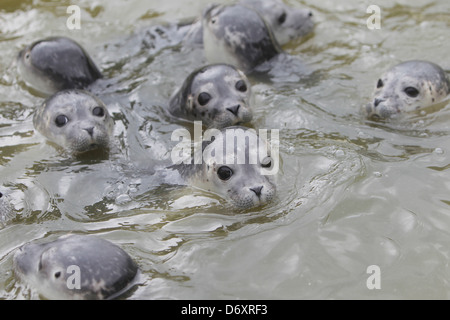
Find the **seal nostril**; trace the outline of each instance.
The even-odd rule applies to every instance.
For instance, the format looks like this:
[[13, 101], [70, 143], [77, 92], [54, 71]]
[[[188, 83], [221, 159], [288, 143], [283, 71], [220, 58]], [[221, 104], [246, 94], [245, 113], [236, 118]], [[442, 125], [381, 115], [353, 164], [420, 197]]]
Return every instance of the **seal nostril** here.
[[261, 196], [261, 192], [263, 188], [263, 186], [258, 186], [260, 187], [250, 188], [251, 192], [252, 191], [259, 197]]
[[379, 99], [375, 99], [374, 101], [374, 105], [376, 108], [379, 104], [380, 103], [385, 100]]
[[240, 108], [240, 105], [235, 105], [237, 106], [234, 106], [226, 109], [235, 115], [236, 116], [237, 116], [239, 108]]
[[95, 127], [91, 127], [83, 129], [88, 132], [91, 137], [93, 136], [94, 128]]

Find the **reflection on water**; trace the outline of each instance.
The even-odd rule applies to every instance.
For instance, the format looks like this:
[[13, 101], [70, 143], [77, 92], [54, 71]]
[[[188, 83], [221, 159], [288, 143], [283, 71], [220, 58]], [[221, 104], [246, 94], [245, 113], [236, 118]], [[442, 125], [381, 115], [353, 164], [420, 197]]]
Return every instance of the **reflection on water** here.
[[[180, 46], [171, 25], [166, 27], [166, 37], [155, 37], [156, 25], [193, 18], [210, 1], [151, 1], [135, 0], [125, 8], [112, 5], [110, 1], [80, 2], [83, 20], [81, 30], [70, 31], [65, 27], [67, 2], [25, 1], [5, 1], [0, 6], [2, 52], [0, 59], [2, 74], [0, 81], [0, 192], [6, 195], [18, 216], [0, 230], [0, 297], [7, 299], [38, 299], [38, 295], [16, 279], [12, 271], [12, 255], [18, 246], [36, 239], [53, 239], [70, 231], [96, 234], [121, 246], [133, 257], [143, 272], [144, 282], [127, 298], [134, 299], [172, 298], [202, 299], [397, 298], [449, 298], [448, 233], [450, 229], [449, 129], [450, 112], [447, 102], [394, 122], [372, 122], [364, 119], [360, 110], [371, 96], [376, 80], [386, 69], [402, 60], [423, 59], [436, 62], [448, 71], [448, 22], [442, 13], [450, 10], [447, 1], [379, 2], [382, 15], [381, 29], [371, 31], [366, 28], [366, 2], [355, 0], [337, 4], [331, 1], [288, 1], [293, 4], [313, 9], [316, 25], [314, 33], [306, 38], [289, 43], [283, 48], [290, 54], [304, 61], [314, 72], [304, 80], [291, 77], [284, 70], [270, 79], [251, 78], [257, 105], [254, 118], [254, 128], [280, 129], [281, 167], [276, 200], [266, 206], [252, 210], [234, 211], [230, 204], [215, 195], [187, 186], [168, 184], [174, 178], [162, 169], [170, 159], [171, 132], [186, 124], [174, 122], [165, 110], [170, 96], [190, 72], [205, 63], [201, 48]], [[115, 121], [115, 142], [109, 156], [76, 159], [48, 142], [32, 129], [33, 108], [44, 99], [26, 86], [17, 74], [13, 60], [18, 51], [27, 44], [49, 35], [64, 35], [74, 38], [86, 48], [106, 76], [94, 89], [107, 105]], [[381, 290], [369, 290], [366, 285], [369, 265], [378, 265], [381, 271]], [[291, 79], [287, 82], [273, 82], [280, 78]]]

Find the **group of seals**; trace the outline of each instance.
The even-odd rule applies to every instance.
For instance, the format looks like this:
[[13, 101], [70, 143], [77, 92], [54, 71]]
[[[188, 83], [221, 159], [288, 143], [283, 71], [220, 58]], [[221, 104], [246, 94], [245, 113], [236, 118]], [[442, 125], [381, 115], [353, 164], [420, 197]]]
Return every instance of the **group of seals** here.
[[[192, 121], [201, 120], [209, 127], [221, 129], [222, 134], [203, 146], [203, 160], [201, 164], [172, 166], [192, 185], [211, 191], [231, 200], [236, 207], [245, 209], [266, 204], [274, 198], [276, 191], [274, 177], [260, 173], [262, 169], [274, 166], [274, 160], [267, 151], [267, 157], [261, 159], [259, 146], [265, 143], [250, 129], [242, 127], [230, 127], [252, 120], [251, 88], [244, 72], [249, 72], [259, 65], [270, 60], [282, 52], [280, 45], [312, 30], [311, 12], [307, 11], [301, 13], [301, 18], [278, 1], [258, 1], [258, 11], [251, 8], [257, 0], [245, 0], [236, 5], [212, 5], [204, 11], [200, 30], [206, 56], [212, 64], [194, 71], [188, 76], [179, 90], [174, 93], [169, 103], [169, 111], [174, 116]], [[50, 140], [75, 152], [84, 152], [99, 147], [104, 148], [108, 146], [113, 123], [104, 104], [93, 95], [76, 89], [84, 89], [101, 77], [101, 73], [87, 54], [78, 44], [65, 38], [50, 38], [31, 45], [19, 53], [19, 70], [31, 85], [43, 93], [52, 94], [37, 110], [33, 120], [36, 129]], [[107, 241], [92, 236], [70, 235], [45, 244], [29, 244], [19, 248], [14, 257], [15, 272], [38, 289], [46, 298], [113, 298], [125, 291], [133, 284], [139, 268], [123, 250]], [[449, 92], [449, 82], [441, 68], [428, 62], [411, 61], [392, 68], [378, 81], [373, 102], [365, 108], [369, 116], [388, 117], [394, 114], [428, 106], [445, 98]], [[228, 151], [224, 155], [233, 161], [224, 163], [217, 160], [217, 150], [228, 144], [224, 130], [235, 130], [238, 139], [253, 138], [259, 143], [248, 143]], [[78, 266], [82, 279], [80, 292], [68, 288], [67, 268], [73, 265]], [[242, 152], [248, 158], [257, 153], [256, 162], [243, 164], [236, 161]], [[1, 215], [6, 207], [0, 202]], [[53, 56], [47, 52], [57, 52]]]
[[20, 51], [17, 58], [19, 71], [25, 81], [35, 89], [44, 94], [49, 95], [45, 101], [37, 107], [34, 115], [33, 122], [35, 129], [49, 140], [75, 154], [83, 153], [88, 151], [108, 148], [113, 129], [114, 123], [104, 103], [94, 95], [84, 90], [103, 76], [86, 51], [77, 42], [65, 37], [50, 37], [33, 43]]
[[139, 272], [138, 266], [124, 250], [110, 242], [101, 238], [89, 235], [82, 235], [70, 234], [46, 243], [32, 243], [24, 245], [16, 251], [13, 260], [15, 273], [38, 290], [41, 295], [48, 299], [112, 299], [125, 292], [136, 283]]

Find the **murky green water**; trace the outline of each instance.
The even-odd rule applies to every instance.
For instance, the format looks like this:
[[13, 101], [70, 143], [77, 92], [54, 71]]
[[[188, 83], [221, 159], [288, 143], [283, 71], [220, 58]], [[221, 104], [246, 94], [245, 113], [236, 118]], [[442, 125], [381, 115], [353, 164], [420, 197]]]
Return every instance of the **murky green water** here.
[[[143, 283], [123, 298], [133, 299], [190, 299], [421, 298], [449, 299], [450, 213], [450, 107], [448, 103], [396, 123], [373, 123], [366, 121], [358, 111], [370, 98], [375, 82], [385, 69], [403, 60], [424, 59], [440, 64], [447, 72], [450, 68], [448, 35], [450, 4], [446, 1], [311, 1], [288, 1], [293, 5], [310, 7], [315, 14], [316, 28], [310, 37], [285, 45], [286, 51], [301, 58], [319, 75], [310, 81], [280, 83], [251, 81], [258, 104], [254, 124], [255, 128], [279, 129], [282, 164], [277, 200], [261, 209], [234, 213], [222, 199], [191, 188], [179, 188], [163, 185], [154, 171], [170, 154], [170, 135], [180, 124], [173, 123], [164, 111], [168, 98], [190, 72], [205, 63], [202, 50], [152, 44], [145, 35], [145, 27], [195, 17], [209, 1], [62, 1], [0, 0], [0, 185], [20, 215], [0, 231], [0, 297], [4, 299], [37, 299], [38, 295], [16, 279], [12, 270], [12, 259], [15, 248], [34, 240], [49, 240], [70, 232], [95, 234], [118, 244], [130, 254], [143, 271]], [[50, 35], [65, 35], [73, 38], [83, 45], [112, 84], [99, 93], [115, 119], [115, 144], [111, 156], [101, 159], [73, 159], [33, 131], [32, 118], [34, 107], [44, 99], [25, 86], [12, 63], [17, 52], [27, 44]], [[68, 31], [66, 9], [71, 3], [82, 7], [81, 30]], [[366, 8], [372, 4], [381, 7], [381, 30], [368, 30]], [[381, 289], [369, 290], [366, 284], [370, 264], [379, 266], [381, 273]]]

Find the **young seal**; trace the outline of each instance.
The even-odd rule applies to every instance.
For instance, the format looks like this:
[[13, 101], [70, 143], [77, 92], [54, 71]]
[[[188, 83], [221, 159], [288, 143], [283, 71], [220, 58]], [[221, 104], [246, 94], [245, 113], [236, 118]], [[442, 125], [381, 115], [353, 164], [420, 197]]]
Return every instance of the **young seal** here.
[[213, 64], [197, 69], [188, 76], [181, 87], [172, 97], [169, 104], [169, 111], [174, 116], [189, 120], [201, 120], [203, 124], [209, 127], [221, 128], [242, 123], [250, 122], [252, 118], [252, 97], [251, 86], [247, 78], [244, 73], [231, 65], [221, 64]]
[[450, 84], [444, 70], [436, 64], [427, 61], [411, 60], [397, 65], [388, 70], [377, 82], [372, 101], [366, 107], [369, 118], [374, 118], [383, 119], [391, 117], [397, 114], [416, 110], [428, 107], [441, 101], [450, 93]]
[[83, 299], [87, 300], [102, 299], [112, 299], [124, 293], [134, 285], [139, 271], [138, 266], [123, 249], [106, 240], [89, 235], [73, 235], [61, 236], [55, 241], [39, 244], [33, 243], [27, 244], [17, 249], [13, 258], [14, 271], [19, 278], [27, 283], [47, 299]]
[[308, 9], [303, 9], [289, 6], [279, 0], [241, 0], [240, 3], [249, 7], [258, 12], [270, 26], [276, 39], [281, 46], [291, 41], [302, 37], [308, 34], [313, 30], [314, 24], [312, 11]]
[[43, 104], [38, 107], [33, 118], [33, 123], [36, 130], [42, 134], [49, 140], [55, 143], [73, 153], [81, 153], [96, 149], [108, 149], [113, 130], [114, 122], [109, 113], [104, 103], [99, 99], [93, 95], [87, 92], [79, 90], [65, 90], [57, 93], [46, 99]]
[[237, 5], [212, 5], [204, 11], [202, 20], [204, 48], [206, 57], [210, 63], [227, 63], [235, 66], [247, 73], [251, 71], [257, 66], [265, 62], [270, 60], [282, 52], [282, 51], [269, 26], [257, 12], [243, 5], [235, 4]]
[[18, 65], [19, 71], [26, 82], [27, 82], [35, 89], [46, 95], [50, 95], [58, 91], [66, 89], [84, 89], [98, 79], [102, 77], [101, 73], [84, 49], [77, 42], [65, 37], [52, 37], [37, 41], [19, 52], [18, 57]]
[[211, 133], [211, 141], [204, 142], [202, 148], [202, 161], [198, 165], [194, 162], [176, 164], [170, 167], [177, 170], [181, 176], [188, 184], [211, 192], [231, 201], [234, 207], [241, 209], [248, 209], [264, 205], [273, 200], [276, 194], [276, 175], [279, 163], [278, 156], [272, 152], [272, 148], [268, 148], [267, 142], [257, 135], [254, 129], [237, 126], [232, 126], [221, 130], [215, 129], [210, 129], [205, 132], [205, 138]]
[[[238, 3], [246, 6], [259, 13], [270, 26], [273, 32], [273, 35], [280, 45], [284, 45], [291, 41], [302, 37], [310, 33], [314, 28], [313, 14], [310, 10], [293, 7], [287, 5], [280, 0], [243, 0]], [[200, 45], [203, 44], [203, 32], [201, 20], [198, 20], [188, 26], [183, 26], [187, 30], [184, 41], [188, 43]]]

